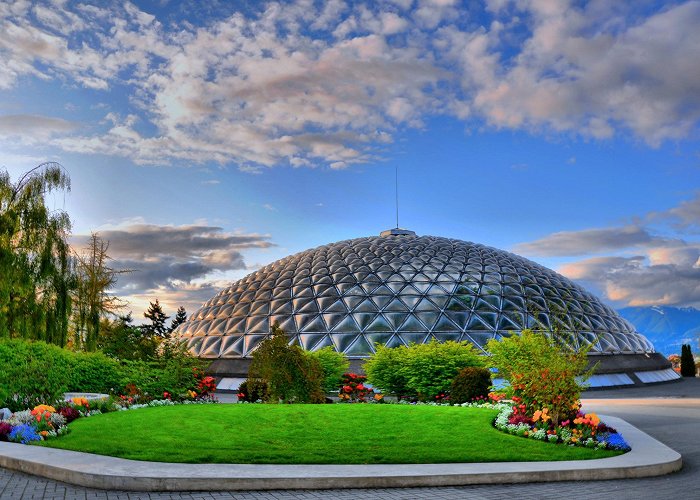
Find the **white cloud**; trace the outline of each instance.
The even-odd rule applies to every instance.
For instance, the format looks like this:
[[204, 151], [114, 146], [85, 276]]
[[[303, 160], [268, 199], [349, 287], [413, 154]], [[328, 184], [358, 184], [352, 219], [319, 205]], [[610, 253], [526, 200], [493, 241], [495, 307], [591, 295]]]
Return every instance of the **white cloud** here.
[[176, 26], [130, 3], [95, 5], [0, 4], [0, 89], [16, 88], [20, 78], [38, 78], [66, 86], [79, 86], [105, 93], [105, 102], [116, 87], [126, 86], [131, 97], [125, 114], [138, 114], [138, 123], [124, 119], [113, 124], [51, 134], [51, 145], [71, 152], [123, 156], [143, 164], [220, 162], [239, 164], [241, 169], [255, 174], [270, 166], [348, 166], [376, 159], [382, 146], [407, 127], [422, 127], [430, 116], [447, 113], [460, 119], [479, 120], [493, 127], [576, 134], [602, 140], [620, 133], [634, 135], [655, 146], [666, 140], [682, 139], [696, 132], [700, 111], [700, 1], [665, 5], [655, 10], [632, 3], [604, 2], [575, 3], [529, 0], [489, 2], [486, 8], [445, 0], [400, 0], [384, 4], [299, 1], [281, 5], [273, 3], [245, 12]]

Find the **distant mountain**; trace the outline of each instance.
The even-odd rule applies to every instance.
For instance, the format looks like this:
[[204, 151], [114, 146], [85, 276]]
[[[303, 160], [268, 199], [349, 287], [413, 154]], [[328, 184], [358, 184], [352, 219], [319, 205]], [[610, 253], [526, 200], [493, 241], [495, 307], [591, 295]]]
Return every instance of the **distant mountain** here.
[[680, 354], [682, 344], [690, 344], [694, 354], [700, 354], [698, 344], [700, 336], [700, 310], [690, 307], [682, 308], [663, 306], [654, 306], [650, 307], [628, 307], [617, 310], [621, 316], [633, 324], [639, 332], [646, 336], [654, 345], [656, 350], [667, 356], [671, 354]]

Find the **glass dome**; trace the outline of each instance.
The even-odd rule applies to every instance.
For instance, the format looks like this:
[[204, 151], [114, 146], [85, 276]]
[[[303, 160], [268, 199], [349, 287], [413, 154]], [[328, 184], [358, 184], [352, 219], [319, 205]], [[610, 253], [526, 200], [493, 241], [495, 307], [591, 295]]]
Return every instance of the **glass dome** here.
[[482, 350], [488, 340], [538, 325], [572, 332], [571, 341], [576, 345], [594, 343], [591, 354], [641, 354], [654, 352], [652, 344], [611, 308], [573, 282], [551, 270], [514, 254], [475, 243], [433, 236], [417, 236], [411, 231], [397, 229], [383, 232], [381, 236], [352, 239], [325, 245], [278, 260], [235, 282], [203, 305], [177, 330], [194, 354], [206, 358], [248, 358], [276, 321], [290, 337], [290, 341], [310, 351], [330, 346], [352, 358], [368, 357], [377, 343], [396, 346], [439, 340], [469, 341]]

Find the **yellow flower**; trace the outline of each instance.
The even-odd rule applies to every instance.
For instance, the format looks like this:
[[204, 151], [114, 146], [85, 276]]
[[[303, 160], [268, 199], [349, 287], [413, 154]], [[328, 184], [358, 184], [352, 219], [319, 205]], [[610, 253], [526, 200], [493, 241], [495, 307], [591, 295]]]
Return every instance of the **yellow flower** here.
[[32, 412], [40, 413], [47, 412], [55, 413], [56, 409], [50, 405], [46, 405], [42, 404], [35, 407]]
[[543, 412], [539, 410], [536, 410], [532, 418], [533, 422], [537, 422], [540, 418], [542, 416]]

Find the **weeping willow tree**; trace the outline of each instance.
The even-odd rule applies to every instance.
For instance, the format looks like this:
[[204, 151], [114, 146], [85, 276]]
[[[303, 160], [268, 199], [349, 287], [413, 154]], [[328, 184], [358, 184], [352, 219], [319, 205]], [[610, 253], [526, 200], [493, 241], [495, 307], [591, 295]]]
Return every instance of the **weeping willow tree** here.
[[67, 213], [61, 210], [52, 211], [47, 207], [46, 196], [53, 191], [70, 191], [70, 179], [58, 163], [44, 163], [24, 174], [17, 182], [13, 183], [7, 171], [0, 171], [0, 337], [18, 337], [42, 340], [63, 346], [66, 342], [71, 308], [70, 294], [75, 284], [75, 278], [68, 240], [71, 224]]

